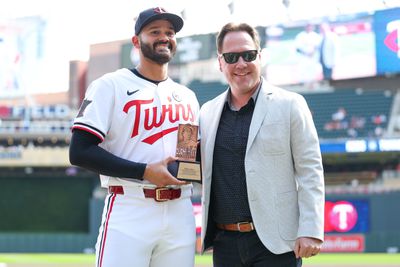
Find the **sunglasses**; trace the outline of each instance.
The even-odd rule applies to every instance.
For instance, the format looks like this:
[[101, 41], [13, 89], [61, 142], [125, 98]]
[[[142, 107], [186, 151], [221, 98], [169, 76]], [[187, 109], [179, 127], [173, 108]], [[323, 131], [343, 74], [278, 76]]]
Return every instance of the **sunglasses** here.
[[245, 62], [250, 62], [254, 61], [257, 57], [258, 51], [256, 50], [248, 50], [246, 51], [241, 52], [237, 52], [223, 53], [222, 55], [226, 63], [231, 64], [238, 62], [240, 56], [241, 57], [242, 57]]

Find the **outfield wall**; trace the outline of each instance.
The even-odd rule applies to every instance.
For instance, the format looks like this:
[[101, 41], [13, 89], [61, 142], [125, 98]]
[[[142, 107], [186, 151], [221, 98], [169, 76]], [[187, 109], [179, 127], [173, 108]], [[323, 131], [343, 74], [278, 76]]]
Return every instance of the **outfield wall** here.
[[[58, 183], [48, 183], [40, 178], [31, 178], [36, 180], [25, 180], [17, 187], [11, 187], [15, 180], [7, 184], [7, 180], [2, 180], [2, 186], [13, 191], [6, 194], [0, 195], [0, 210], [2, 225], [0, 229], [0, 252], [74, 252], [93, 251], [99, 228], [103, 206], [103, 199], [93, 197], [97, 187], [97, 177], [89, 177], [76, 179], [72, 177], [58, 177]], [[400, 191], [368, 194], [349, 194], [327, 195], [327, 201], [356, 200], [366, 200], [369, 206], [368, 221], [368, 229], [364, 232], [356, 232], [342, 233], [335, 231], [325, 234], [329, 236], [362, 236], [362, 252], [385, 252], [392, 247], [400, 250], [400, 211], [399, 207], [400, 199]], [[5, 219], [12, 214], [16, 227], [10, 229], [10, 222]], [[55, 214], [59, 216], [65, 216], [66, 220], [73, 220], [63, 224], [59, 218], [54, 218]], [[24, 192], [31, 192], [34, 188], [32, 197], [27, 198]], [[10, 201], [17, 195], [18, 202]], [[56, 193], [54, 192], [55, 188], [60, 188]], [[42, 227], [47, 226], [47, 231]], [[37, 201], [41, 202], [39, 206]], [[35, 198], [35, 194], [39, 195]]]
[[361, 237], [363, 244], [359, 245], [364, 247], [363, 252], [387, 252], [387, 250], [396, 249], [400, 252], [400, 205], [400, 191], [393, 191], [391, 192], [368, 193], [346, 194], [339, 194], [335, 195], [331, 194], [326, 196], [326, 200], [334, 202], [337, 201], [364, 201], [367, 205], [363, 207], [364, 211], [358, 213], [358, 220], [360, 220], [361, 215], [365, 216], [363, 224], [358, 231], [351, 230], [347, 232], [342, 232], [334, 231], [331, 233], [327, 233], [327, 235], [340, 236], [344, 237], [353, 235]]

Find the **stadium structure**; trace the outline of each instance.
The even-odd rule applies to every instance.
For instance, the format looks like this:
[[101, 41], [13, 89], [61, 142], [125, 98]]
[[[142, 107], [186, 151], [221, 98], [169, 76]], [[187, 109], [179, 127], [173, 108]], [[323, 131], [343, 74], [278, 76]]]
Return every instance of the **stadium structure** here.
[[[268, 82], [303, 95], [309, 104], [319, 136], [325, 173], [326, 195], [325, 224], [326, 240], [323, 250], [327, 252], [398, 252], [400, 248], [400, 215], [399, 211], [400, 195], [400, 77], [400, 8], [392, 8], [369, 13], [360, 13], [332, 18], [321, 18], [314, 21], [293, 21], [275, 25], [257, 27], [262, 42], [263, 74]], [[0, 182], [2, 190], [0, 205], [0, 252], [92, 252], [98, 232], [105, 191], [99, 187], [99, 180], [97, 174], [69, 165], [68, 154], [72, 121], [78, 110], [87, 86], [95, 79], [108, 72], [121, 68], [134, 68], [138, 55], [129, 39], [91, 45], [89, 62], [75, 61], [70, 62], [70, 83], [68, 92], [26, 95], [0, 95]], [[193, 35], [178, 38], [179, 47], [175, 58], [170, 64], [170, 76], [195, 91], [201, 105], [228, 88], [217, 67], [216, 32], [207, 34]], [[326, 79], [322, 74], [322, 67], [318, 62], [313, 78], [304, 80], [300, 72], [310, 70], [301, 66], [299, 57], [296, 53], [296, 36], [311, 22], [317, 28], [325, 22], [329, 23], [330, 29], [336, 34], [339, 45], [337, 63], [334, 68], [332, 78]], [[196, 184], [193, 200], [196, 216], [199, 216], [200, 186]]]

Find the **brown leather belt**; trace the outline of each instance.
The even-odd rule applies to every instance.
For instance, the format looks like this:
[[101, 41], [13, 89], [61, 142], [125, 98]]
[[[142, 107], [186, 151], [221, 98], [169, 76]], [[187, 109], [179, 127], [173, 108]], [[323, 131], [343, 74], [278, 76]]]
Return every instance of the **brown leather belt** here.
[[[156, 201], [158, 202], [162, 202], [166, 201], [180, 198], [181, 194], [181, 189], [179, 188], [176, 189], [163, 187], [159, 187], [157, 188], [151, 189], [147, 188], [143, 188], [144, 196], [147, 198], [152, 198]], [[108, 190], [110, 192], [108, 193], [120, 194], [124, 194], [124, 188], [121, 186], [109, 186]]]
[[233, 231], [246, 232], [250, 232], [254, 230], [255, 230], [254, 225], [252, 222], [238, 222], [240, 223], [228, 224], [220, 224], [218, 223], [216, 224], [217, 228], [221, 229], [222, 230]]

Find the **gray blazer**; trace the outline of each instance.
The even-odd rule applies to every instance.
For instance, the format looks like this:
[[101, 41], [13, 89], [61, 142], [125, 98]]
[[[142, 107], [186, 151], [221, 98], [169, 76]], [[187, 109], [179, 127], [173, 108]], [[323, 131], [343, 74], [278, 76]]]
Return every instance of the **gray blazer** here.
[[[324, 228], [324, 182], [322, 162], [318, 138], [311, 113], [304, 98], [299, 94], [281, 89], [268, 84], [264, 81], [257, 99], [249, 132], [245, 160], [246, 182], [250, 208], [256, 231], [261, 241], [271, 252], [278, 254], [293, 251], [296, 238], [301, 237], [312, 237], [323, 240]], [[214, 238], [215, 228], [214, 224], [209, 222], [209, 209], [212, 173], [213, 155], [216, 133], [223, 107], [228, 95], [228, 89], [225, 92], [203, 105], [200, 112], [201, 153], [203, 181], [202, 210], [202, 251], [210, 247]]]

